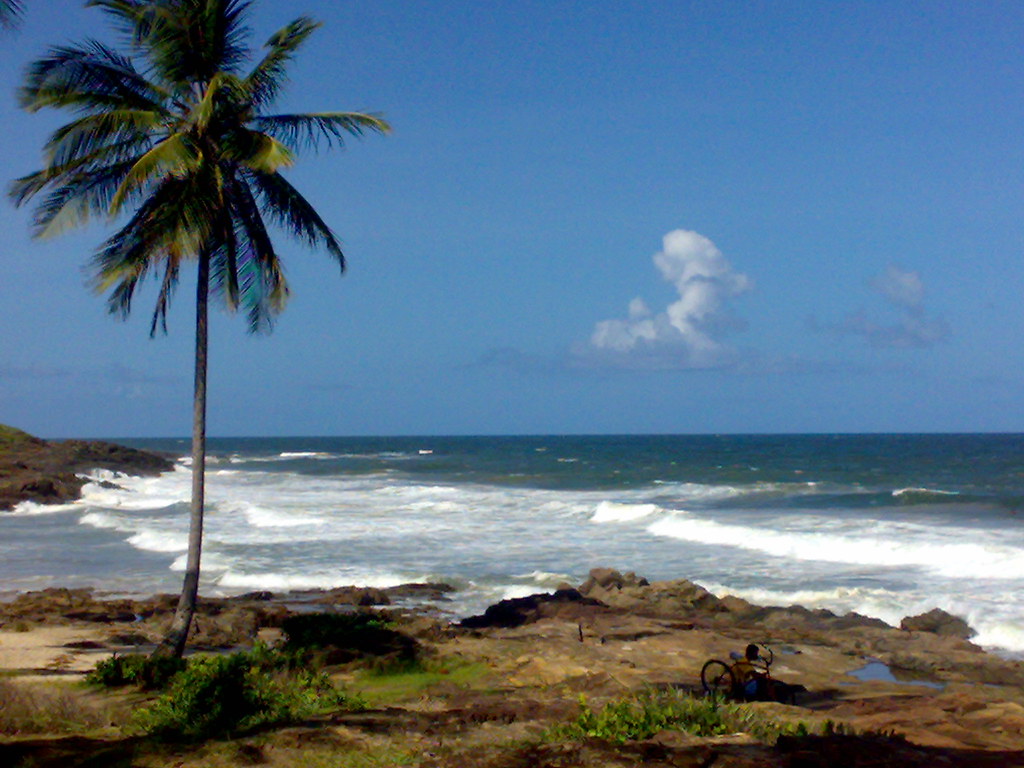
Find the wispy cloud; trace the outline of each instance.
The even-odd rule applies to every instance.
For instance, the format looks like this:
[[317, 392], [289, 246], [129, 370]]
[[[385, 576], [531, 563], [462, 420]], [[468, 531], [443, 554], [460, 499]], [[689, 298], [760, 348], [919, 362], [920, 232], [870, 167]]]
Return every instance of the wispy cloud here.
[[887, 300], [895, 313], [895, 318], [876, 319], [861, 311], [849, 314], [841, 322], [828, 324], [811, 323], [813, 327], [843, 335], [862, 336], [871, 346], [889, 348], [925, 348], [947, 340], [951, 334], [950, 328], [944, 319], [929, 314], [924, 307], [925, 288], [919, 272], [905, 271], [890, 264], [884, 273], [871, 281], [872, 288]]
[[735, 362], [736, 352], [722, 340], [728, 333], [744, 327], [743, 323], [728, 312], [730, 301], [753, 287], [750, 277], [736, 271], [710, 239], [694, 231], [676, 230], [664, 235], [662, 250], [653, 257], [655, 266], [665, 280], [672, 283], [679, 297], [661, 311], [652, 311], [644, 300], [638, 296], [629, 302], [626, 317], [600, 321], [596, 324], [588, 342], [576, 346], [573, 354], [578, 365], [650, 369], [702, 369], [723, 367]]

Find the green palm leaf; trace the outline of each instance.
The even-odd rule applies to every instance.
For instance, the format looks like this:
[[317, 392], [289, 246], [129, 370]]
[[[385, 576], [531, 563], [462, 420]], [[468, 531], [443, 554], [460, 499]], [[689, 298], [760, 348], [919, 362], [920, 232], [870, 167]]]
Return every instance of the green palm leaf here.
[[390, 132], [390, 125], [378, 115], [358, 113], [310, 113], [308, 114], [283, 114], [257, 117], [252, 122], [255, 128], [286, 143], [290, 147], [298, 149], [304, 146], [319, 148], [321, 140], [331, 147], [335, 142], [339, 147], [343, 145], [345, 135], [360, 137], [369, 132], [384, 134]]

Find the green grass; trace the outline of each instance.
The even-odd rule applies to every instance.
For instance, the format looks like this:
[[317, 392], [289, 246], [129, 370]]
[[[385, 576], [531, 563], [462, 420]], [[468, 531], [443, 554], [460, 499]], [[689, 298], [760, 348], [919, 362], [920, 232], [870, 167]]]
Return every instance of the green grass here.
[[419, 699], [435, 688], [442, 686], [454, 686], [462, 688], [471, 688], [482, 681], [489, 672], [488, 667], [481, 663], [470, 663], [453, 657], [442, 661], [417, 661], [361, 670], [357, 672], [351, 687], [372, 705], [377, 706], [392, 705]]
[[68, 684], [54, 682], [44, 683], [28, 683], [2, 678], [0, 682], [0, 734], [17, 735], [51, 733], [56, 734], [83, 733], [107, 727], [119, 719], [113, 707]]
[[747, 705], [725, 702], [715, 698], [697, 698], [683, 692], [646, 690], [635, 695], [611, 701], [598, 710], [591, 709], [584, 696], [580, 696], [580, 713], [573, 722], [548, 729], [547, 738], [554, 740], [596, 738], [618, 743], [649, 738], [662, 730], [677, 730], [703, 737], [716, 736], [739, 732], [747, 733], [766, 743], [772, 744], [782, 735], [805, 736], [810, 732], [806, 724], [786, 722], [768, 717]]
[[2, 424], [0, 424], [0, 453], [8, 450], [22, 443], [35, 441], [37, 438], [21, 430]]

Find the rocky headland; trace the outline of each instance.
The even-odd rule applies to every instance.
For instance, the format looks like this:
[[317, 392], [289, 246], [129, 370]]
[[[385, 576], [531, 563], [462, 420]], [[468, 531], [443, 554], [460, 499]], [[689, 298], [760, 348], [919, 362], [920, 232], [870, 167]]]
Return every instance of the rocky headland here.
[[[758, 606], [733, 597], [719, 598], [685, 579], [652, 583], [631, 573], [596, 568], [583, 584], [492, 605], [484, 614], [451, 624], [439, 610], [451, 588], [440, 584], [407, 585], [389, 590], [358, 588], [283, 594], [260, 593], [202, 601], [191, 641], [194, 648], [218, 649], [249, 646], [258, 638], [274, 643], [287, 617], [313, 611], [375, 610], [384, 613], [440, 674], [429, 684], [375, 701], [379, 685], [356, 666], [340, 664], [332, 674], [356, 690], [370, 691], [370, 710], [339, 715], [246, 742], [249, 757], [268, 765], [291, 765], [316, 744], [334, 755], [358, 752], [367, 761], [400, 750], [403, 761], [378, 763], [426, 766], [709, 766], [1024, 766], [1024, 664], [977, 647], [964, 620], [936, 611], [905, 619], [901, 628], [868, 617], [802, 608]], [[773, 678], [806, 688], [793, 703], [761, 702], [750, 705], [775, 719], [821, 728], [826, 721], [841, 726], [833, 736], [765, 744], [743, 734], [702, 738], [667, 730], [643, 741], [615, 744], [595, 739], [569, 743], [545, 737], [551, 726], [574, 718], [581, 694], [594, 706], [647, 688], [700, 692], [700, 670], [707, 658], [727, 658], [750, 642], [764, 642], [774, 650]], [[143, 600], [108, 599], [90, 590], [53, 589], [23, 594], [0, 607], [0, 674], [27, 679], [80, 674], [106, 655], [150, 648], [166, 628], [175, 598], [163, 595]], [[19, 752], [43, 765], [55, 754], [51, 745]], [[205, 764], [193, 753], [183, 764]]]
[[77, 440], [47, 441], [11, 427], [0, 425], [0, 511], [7, 510], [24, 501], [51, 504], [70, 502], [80, 498], [82, 488], [87, 481], [80, 474], [100, 469], [136, 476], [156, 475], [173, 469], [173, 461], [168, 457], [106, 442]]

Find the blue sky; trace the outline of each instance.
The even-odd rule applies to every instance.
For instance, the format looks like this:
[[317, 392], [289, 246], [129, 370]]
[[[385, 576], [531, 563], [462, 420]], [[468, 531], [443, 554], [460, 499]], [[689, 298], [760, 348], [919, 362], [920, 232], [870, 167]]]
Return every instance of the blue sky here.
[[[216, 312], [211, 326], [210, 435], [956, 431], [1024, 431], [1024, 216], [1024, 6], [1018, 2], [948, 3], [437, 1], [262, 0], [251, 17], [255, 45], [298, 14], [325, 22], [297, 60], [281, 111], [329, 109], [380, 111], [394, 125], [393, 136], [350, 142], [344, 151], [305, 156], [290, 175], [344, 240], [350, 270], [341, 278], [326, 255], [281, 243], [294, 296], [270, 336], [247, 336], [243, 317]], [[87, 287], [83, 267], [106, 231], [102, 225], [43, 242], [29, 239], [28, 212], [1, 203], [0, 420], [46, 436], [173, 436], [190, 432], [192, 295], [187, 279], [178, 293], [167, 336], [147, 337], [154, 290], [141, 294], [129, 322], [114, 320]], [[91, 36], [110, 39], [101, 15], [72, 0], [29, 0], [21, 29], [0, 41], [0, 122], [5, 180], [38, 168], [43, 138], [64, 116], [20, 112], [13, 95], [25, 65], [50, 45]]]

